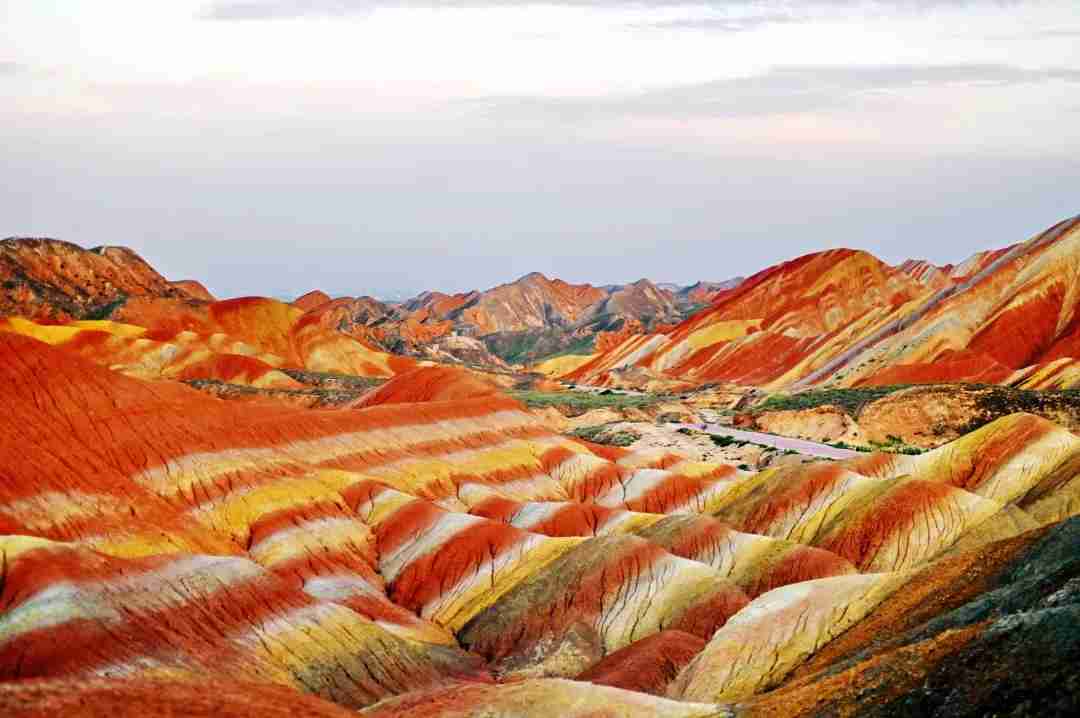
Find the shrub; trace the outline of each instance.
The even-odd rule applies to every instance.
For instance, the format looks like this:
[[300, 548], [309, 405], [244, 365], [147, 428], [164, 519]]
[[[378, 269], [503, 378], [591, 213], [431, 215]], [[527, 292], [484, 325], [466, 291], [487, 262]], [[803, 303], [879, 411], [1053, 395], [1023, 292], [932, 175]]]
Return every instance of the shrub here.
[[739, 447], [744, 447], [750, 442], [743, 440], [738, 440], [733, 437], [725, 435], [709, 434], [709, 436], [713, 443], [718, 447], [724, 448], [732, 446]]
[[667, 400], [665, 396], [642, 394], [643, 395], [603, 394], [576, 391], [554, 392], [542, 392], [530, 390], [510, 390], [508, 394], [531, 408], [563, 407], [573, 411], [583, 413], [591, 409], [602, 408], [622, 409], [631, 408], [645, 408]]
[[759, 411], [802, 410], [811, 409], [827, 405], [836, 405], [854, 418], [864, 406], [878, 399], [905, 388], [909, 388], [911, 384], [867, 387], [814, 389], [791, 395], [775, 394], [770, 396], [754, 408]]
[[639, 435], [629, 431], [610, 432], [613, 424], [604, 424], [591, 426], [581, 427], [570, 432], [571, 436], [595, 443], [620, 447], [626, 447], [641, 439]]

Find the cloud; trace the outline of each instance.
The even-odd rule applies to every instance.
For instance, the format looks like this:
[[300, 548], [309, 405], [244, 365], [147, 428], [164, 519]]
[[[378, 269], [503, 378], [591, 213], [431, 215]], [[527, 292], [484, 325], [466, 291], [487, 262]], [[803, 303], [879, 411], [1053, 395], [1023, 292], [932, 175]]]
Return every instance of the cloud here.
[[[710, 12], [729, 11], [733, 8], [747, 8], [769, 15], [776, 15], [770, 9], [786, 9], [808, 5], [841, 7], [862, 6], [898, 10], [923, 10], [939, 7], [990, 5], [997, 6], [1019, 4], [1024, 0], [815, 0], [804, 3], [794, 3], [783, 0], [216, 0], [202, 14], [202, 18], [214, 20], [264, 20], [343, 16], [367, 13], [376, 8], [467, 8], [490, 7], [501, 8], [543, 5], [581, 8], [655, 10], [681, 8]], [[678, 28], [715, 29], [727, 31], [742, 31], [738, 19], [727, 24], [724, 18], [704, 17], [699, 19], [660, 21], [654, 26]]]
[[806, 19], [793, 14], [768, 13], [764, 14], [740, 17], [724, 17], [695, 15], [671, 19], [659, 19], [649, 22], [635, 23], [636, 27], [664, 30], [680, 30], [734, 33], [752, 31], [768, 25], [791, 23]]
[[778, 67], [759, 75], [660, 89], [629, 95], [606, 97], [522, 97], [488, 98], [477, 102], [491, 112], [522, 111], [553, 119], [578, 120], [589, 117], [618, 115], [695, 116], [750, 116], [798, 113], [845, 107], [863, 98], [912, 89], [942, 87], [1009, 87], [1053, 82], [1080, 83], [1080, 69], [1064, 68], [1032, 69], [1000, 64], [959, 64], [951, 65], [813, 66]]
[[1054, 29], [1044, 30], [1033, 33], [1034, 37], [1047, 38], [1069, 38], [1080, 37], [1080, 28], [1068, 28], [1066, 29]]
[[295, 18], [311, 16], [335, 16], [367, 12], [381, 4], [378, 0], [318, 0], [306, 2], [302, 0], [271, 0], [233, 1], [214, 2], [201, 16], [213, 20], [262, 20]]

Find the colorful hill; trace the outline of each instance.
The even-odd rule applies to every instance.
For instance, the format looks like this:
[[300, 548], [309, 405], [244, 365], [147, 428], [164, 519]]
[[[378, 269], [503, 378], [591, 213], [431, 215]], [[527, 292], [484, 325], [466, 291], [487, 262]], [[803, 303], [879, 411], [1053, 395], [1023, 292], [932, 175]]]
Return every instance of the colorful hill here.
[[660, 287], [645, 279], [630, 284], [599, 287], [587, 284], [575, 285], [534, 272], [515, 281], [483, 291], [473, 291], [451, 295], [431, 290], [399, 305], [386, 305], [368, 297], [332, 299], [317, 290], [296, 299], [293, 306], [332, 317], [331, 322], [341, 331], [376, 342], [393, 351], [436, 360], [500, 366], [506, 362], [519, 363], [559, 352], [569, 347], [591, 345], [597, 332], [623, 328], [642, 331], [676, 323], [739, 280], [722, 283], [701, 282], [689, 287]]
[[169, 282], [133, 251], [120, 247], [99, 247], [88, 250], [71, 243], [48, 239], [10, 239], [0, 240], [0, 316], [15, 315], [27, 318], [57, 321], [106, 318], [109, 312], [128, 297], [142, 296], [201, 301], [211, 296], [200, 283], [187, 281]]
[[[1080, 650], [1080, 458], [1080, 438], [1034, 416], [1011, 415], [922, 457], [871, 455], [846, 463], [787, 467], [755, 473], [666, 453], [639, 454], [556, 435], [523, 407], [459, 370], [430, 367], [400, 375], [370, 395], [364, 408], [313, 411], [280, 404], [222, 402], [175, 382], [150, 382], [108, 369], [63, 345], [56, 335], [87, 329], [14, 323], [24, 331], [0, 331], [0, 385], [8, 410], [0, 415], [0, 711], [10, 716], [131, 714], [134, 706], [185, 715], [279, 714], [333, 716], [348, 708], [376, 716], [634, 716], [979, 714], [988, 711], [1068, 715], [1080, 699], [1074, 666]], [[302, 309], [242, 302], [188, 316], [242, 337], [261, 330], [267, 347], [295, 347], [277, 319]], [[106, 324], [97, 330], [113, 337], [136, 331]]]
[[388, 354], [353, 329], [359, 309], [351, 304], [306, 301], [311, 311], [266, 298], [254, 297], [218, 301], [199, 283], [192, 280], [168, 281], [131, 250], [111, 246], [89, 250], [58, 240], [11, 239], [0, 242], [0, 329], [34, 337], [130, 375], [146, 379], [201, 380], [271, 389], [296, 389], [303, 386], [280, 370], [289, 369], [372, 377], [389, 377], [417, 366], [413, 360]]
[[603, 337], [597, 343], [598, 352], [577, 361], [543, 369], [566, 380], [601, 385], [641, 383], [642, 377], [702, 384], [723, 381], [787, 390], [823, 385], [847, 386], [945, 382], [1000, 383], [1035, 389], [1070, 388], [1078, 382], [1076, 359], [1080, 351], [1075, 293], [1077, 268], [1080, 264], [1080, 217], [1060, 223], [1026, 242], [1002, 250], [981, 253], [957, 266], [936, 267], [920, 261], [891, 267], [864, 252], [836, 250], [806, 256], [762, 271], [731, 290], [718, 294], [709, 307], [675, 327], [657, 332]]

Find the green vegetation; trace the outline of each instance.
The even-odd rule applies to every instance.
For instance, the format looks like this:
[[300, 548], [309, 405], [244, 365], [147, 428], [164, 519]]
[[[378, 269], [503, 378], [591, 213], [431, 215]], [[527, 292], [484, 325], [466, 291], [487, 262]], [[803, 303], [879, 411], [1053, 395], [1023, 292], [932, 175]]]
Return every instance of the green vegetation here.
[[892, 435], [888, 435], [886, 442], [870, 442], [872, 450], [890, 453], [913, 455], [921, 454], [925, 451], [918, 447], [908, 445], [899, 437]]
[[912, 385], [890, 385], [866, 387], [813, 389], [791, 395], [773, 394], [753, 408], [757, 411], [805, 410], [827, 405], [836, 405], [855, 418], [864, 406], [876, 400], [900, 390], [908, 388]]
[[581, 427], [570, 432], [571, 436], [595, 443], [620, 447], [628, 447], [642, 437], [638, 434], [628, 431], [612, 431], [613, 423], [600, 425]]
[[286, 369], [282, 371], [306, 386], [295, 389], [262, 388], [230, 383], [215, 379], [202, 379], [188, 380], [183, 383], [199, 390], [226, 399], [257, 396], [299, 400], [303, 404], [313, 407], [332, 407], [344, 405], [357, 400], [373, 387], [383, 384], [385, 380], [347, 375]]
[[715, 446], [722, 448], [725, 448], [733, 446], [739, 448], [746, 446], [753, 443], [745, 440], [739, 440], [727, 435], [707, 434]]
[[592, 354], [594, 350], [595, 337], [591, 335], [586, 337], [572, 338], [565, 329], [546, 329], [518, 332], [501, 332], [479, 337], [491, 353], [510, 363], [533, 364], [546, 359], [572, 354], [585, 355]]
[[865, 453], [873, 452], [872, 448], [867, 446], [853, 445], [843, 441], [837, 441], [833, 442], [827, 442], [827, 445], [839, 449], [855, 451]]
[[1021, 389], [992, 385], [974, 385], [964, 388], [975, 390], [975, 404], [976, 412], [969, 423], [959, 429], [959, 433], [964, 434], [976, 430], [1002, 416], [1019, 412], [1024, 412], [1038, 415], [1071, 429], [1080, 423], [1080, 389], [1051, 390], [1047, 391]]
[[921, 448], [904, 444], [898, 437], [890, 436], [888, 442], [872, 442], [868, 445], [853, 445], [843, 441], [829, 442], [828, 445], [835, 448], [855, 451], [863, 453], [877, 452], [890, 453], [913, 455], [919, 455], [925, 451]]
[[645, 408], [667, 400], [668, 397], [660, 395], [633, 395], [613, 393], [604, 394], [574, 391], [560, 392], [542, 392], [530, 390], [512, 390], [507, 393], [531, 408], [565, 407], [575, 412], [580, 413], [599, 408], [623, 409], [632, 408]]
[[1001, 416], [1017, 412], [1025, 412], [1052, 417], [1054, 412], [1068, 412], [1080, 415], [1080, 389], [1054, 390], [1031, 390], [1002, 386], [972, 383], [955, 385], [941, 384], [914, 385], [910, 384], [848, 388], [833, 388], [813, 389], [791, 395], [773, 394], [753, 407], [755, 411], [803, 410], [831, 404], [839, 407], [855, 418], [867, 404], [901, 390], [915, 388], [948, 390], [957, 394], [974, 394], [976, 407], [980, 414], [969, 426], [964, 427], [961, 433], [967, 433]]
[[589, 335], [573, 342], [561, 350], [551, 354], [538, 357], [532, 361], [538, 362], [569, 355], [580, 355], [585, 356], [592, 355], [595, 351], [595, 335]]
[[504, 332], [483, 337], [482, 340], [491, 353], [510, 363], [531, 363], [536, 353], [536, 348], [543, 338], [542, 334], [529, 332]]
[[[676, 431], [687, 436], [706, 436], [712, 441], [714, 445], [720, 448], [727, 448], [731, 447], [738, 448], [749, 446], [760, 448], [765, 452], [775, 452], [779, 450], [775, 447], [751, 441], [739, 439], [731, 436], [720, 434], [715, 434], [687, 427], [684, 427], [676, 430]], [[793, 454], [799, 453], [791, 450], [786, 450], [782, 454]]]
[[307, 386], [328, 389], [336, 389], [358, 391], [363, 391], [384, 384], [386, 379], [359, 376], [344, 374], [292, 369], [280, 369], [295, 380]]
[[110, 302], [100, 305], [88, 310], [84, 315], [84, 319], [89, 320], [108, 320], [114, 312], [126, 303], [128, 296], [123, 295]]
[[299, 400], [302, 404], [313, 408], [320, 407], [334, 407], [347, 404], [359, 398], [363, 392], [355, 390], [328, 388], [308, 387], [300, 389], [281, 389], [259, 388], [246, 385], [233, 384], [214, 379], [197, 379], [182, 382], [189, 386], [222, 399], [235, 399], [247, 397], [261, 397]]

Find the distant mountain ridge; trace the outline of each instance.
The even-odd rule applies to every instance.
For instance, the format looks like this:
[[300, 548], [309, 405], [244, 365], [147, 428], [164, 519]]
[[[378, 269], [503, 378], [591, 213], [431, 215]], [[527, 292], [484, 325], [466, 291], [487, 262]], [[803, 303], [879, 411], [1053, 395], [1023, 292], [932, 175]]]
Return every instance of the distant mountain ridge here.
[[[449, 294], [429, 290], [396, 306], [366, 297], [357, 299], [342, 298], [333, 301], [352, 308], [337, 314], [339, 330], [375, 341], [396, 352], [434, 358], [456, 357], [471, 363], [498, 365], [504, 362], [528, 363], [568, 349], [580, 350], [592, 346], [597, 333], [607, 331], [647, 331], [678, 323], [722, 292], [738, 284], [739, 279], [722, 282], [701, 282], [685, 287], [675, 285], [659, 286], [644, 278], [629, 284], [600, 286], [573, 284], [535, 272], [486, 290]], [[295, 306], [325, 314], [329, 296], [316, 290], [293, 301]]]
[[604, 385], [638, 385], [668, 382], [694, 384], [727, 381], [787, 391], [818, 385], [848, 386], [959, 381], [1011, 384], [1028, 388], [1070, 388], [1080, 383], [1080, 216], [1059, 223], [1026, 242], [976, 254], [957, 265], [938, 266], [916, 259], [892, 267], [866, 252], [846, 249], [815, 253], [770, 267], [714, 298], [710, 306], [674, 327], [620, 336], [616, 342], [602, 340], [603, 349], [572, 362], [564, 361], [550, 372], [565, 380]]
[[[381, 353], [506, 370], [514, 365], [534, 367], [556, 379], [604, 386], [679, 387], [727, 381], [786, 391], [821, 385], [850, 386], [958, 381], [1013, 384], [1028, 388], [1069, 388], [1080, 385], [1080, 230], [1074, 217], [1023, 243], [977, 253], [959, 263], [940, 265], [917, 258], [891, 265], [862, 250], [839, 249], [813, 253], [769, 267], [747, 278], [679, 286], [644, 279], [621, 285], [574, 284], [534, 272], [490, 289], [449, 294], [431, 290], [396, 305], [365, 296], [336, 298], [316, 289], [292, 301], [290, 309], [258, 309], [280, 318], [297, 337], [317, 326], [326, 338], [341, 334], [359, 343], [346, 351], [363, 359], [366, 374], [387, 363]], [[45, 239], [11, 239], [0, 241], [0, 314], [48, 323], [109, 319], [172, 335], [188, 331], [212, 335], [218, 326], [210, 309], [217, 300], [196, 280], [169, 281], [134, 252], [122, 247], [83, 248], [67, 242]], [[281, 357], [309, 356], [283, 341], [258, 339], [255, 352]], [[335, 358], [328, 363], [350, 366], [361, 360]], [[242, 340], [244, 332], [233, 329], [229, 340]], [[310, 368], [310, 359], [290, 363]]]

